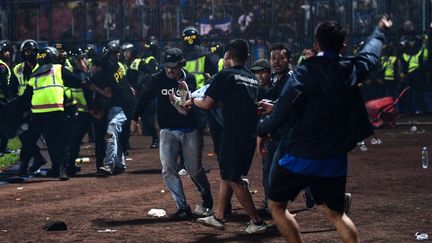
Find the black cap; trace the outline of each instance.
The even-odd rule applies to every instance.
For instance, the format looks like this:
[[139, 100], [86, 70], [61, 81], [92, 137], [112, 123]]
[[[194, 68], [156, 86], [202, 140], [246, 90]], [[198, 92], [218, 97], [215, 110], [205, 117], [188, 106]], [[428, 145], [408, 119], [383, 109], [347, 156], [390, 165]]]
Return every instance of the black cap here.
[[259, 60], [255, 61], [250, 69], [254, 72], [260, 71], [266, 69], [271, 70], [269, 62], [265, 59], [257, 59]]
[[163, 66], [172, 68], [178, 66], [178, 64], [182, 64], [182, 66], [185, 62], [185, 59], [183, 58], [183, 54], [181, 50], [177, 48], [169, 48], [164, 52], [163, 59]]

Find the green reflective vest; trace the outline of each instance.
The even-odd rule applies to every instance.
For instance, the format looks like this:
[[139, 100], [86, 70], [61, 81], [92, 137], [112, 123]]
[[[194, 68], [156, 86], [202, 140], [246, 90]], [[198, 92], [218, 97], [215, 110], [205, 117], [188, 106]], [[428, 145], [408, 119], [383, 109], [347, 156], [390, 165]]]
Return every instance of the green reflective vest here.
[[[0, 60], [0, 64], [5, 66], [7, 70], [7, 74], [8, 73], [6, 78], [7, 80], [6, 79], [6, 84], [9, 85], [10, 83], [11, 71], [9, 67], [4, 61]], [[0, 99], [5, 98], [5, 96], [1, 90], [0, 91]]]
[[[133, 59], [135, 60], [131, 63], [130, 68], [134, 70], [138, 70], [139, 68], [139, 64], [140, 66], [141, 61], [143, 61], [146, 63], [144, 64], [149, 64], [151, 60], [156, 60], [154, 56], [149, 56], [144, 59], [139, 58]], [[157, 71], [157, 67], [156, 65], [156, 69]]]
[[218, 71], [221, 71], [224, 67], [224, 63], [223, 58], [220, 58], [218, 62]]
[[123, 63], [119, 62], [117, 62], [121, 71], [123, 74], [124, 75], [126, 75], [127, 71], [127, 69]]
[[73, 98], [76, 102], [78, 112], [88, 112], [87, 103], [82, 88], [70, 88], [72, 95]]
[[410, 55], [406, 53], [403, 53], [403, 59], [408, 66], [407, 71], [409, 73], [410, 73], [420, 68], [421, 62], [428, 59], [428, 51], [426, 48], [422, 48], [418, 53], [414, 55]]
[[381, 57], [381, 61], [382, 69], [384, 72], [384, 79], [387, 80], [394, 80], [395, 78], [395, 72], [394, 67], [397, 60], [397, 57], [395, 56], [390, 56], [386, 57]]
[[28, 84], [33, 87], [32, 105], [31, 109], [33, 113], [44, 113], [56, 111], [63, 111], [64, 109], [63, 100], [64, 102], [64, 88], [61, 70], [63, 65], [54, 64], [49, 72], [42, 74], [42, 75], [30, 78]]
[[[23, 94], [26, 87], [29, 81], [30, 80], [26, 80], [24, 76], [24, 69], [25, 63], [23, 62], [16, 65], [13, 70], [14, 74], [16, 77], [18, 81], [19, 85], [18, 90], [18, 94], [19, 96]], [[39, 69], [39, 64], [36, 64], [32, 71], [33, 73], [38, 67]]]
[[199, 58], [194, 60], [187, 61], [185, 66], [184, 69], [191, 73], [195, 75], [197, 85], [197, 89], [198, 89], [204, 86], [205, 80], [204, 74], [205, 64], [205, 56], [203, 56]]
[[73, 67], [70, 61], [70, 59], [66, 59], [65, 62], [64, 67], [70, 71], [72, 72], [73, 71]]

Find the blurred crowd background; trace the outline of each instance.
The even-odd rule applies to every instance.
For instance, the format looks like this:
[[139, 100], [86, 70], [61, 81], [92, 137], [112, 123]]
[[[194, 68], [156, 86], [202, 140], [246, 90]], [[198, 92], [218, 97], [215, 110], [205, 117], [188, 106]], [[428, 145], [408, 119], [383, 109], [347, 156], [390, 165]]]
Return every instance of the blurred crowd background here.
[[[187, 26], [196, 26], [201, 32], [204, 44], [216, 41], [224, 42], [229, 39], [241, 37], [249, 40], [251, 44], [253, 60], [268, 57], [268, 47], [271, 43], [284, 42], [288, 44], [295, 56], [299, 56], [303, 49], [311, 46], [314, 26], [320, 21], [332, 19], [344, 23], [349, 32], [348, 47], [352, 48], [369, 34], [381, 14], [388, 13], [393, 19], [395, 26], [392, 36], [397, 41], [408, 31], [418, 34], [425, 34], [429, 31], [431, 6], [431, 0], [355, 0], [351, 1], [335, 0], [241, 0], [234, 1], [222, 0], [90, 0], [71, 1], [51, 0], [1, 0], [0, 5], [0, 39], [7, 39], [16, 44], [29, 38], [48, 43], [55, 42], [70, 43], [70, 45], [92, 43], [103, 45], [109, 40], [118, 39], [140, 45], [145, 40], [153, 36], [159, 40], [160, 46], [180, 44], [181, 31]], [[412, 22], [406, 27], [407, 20]]]

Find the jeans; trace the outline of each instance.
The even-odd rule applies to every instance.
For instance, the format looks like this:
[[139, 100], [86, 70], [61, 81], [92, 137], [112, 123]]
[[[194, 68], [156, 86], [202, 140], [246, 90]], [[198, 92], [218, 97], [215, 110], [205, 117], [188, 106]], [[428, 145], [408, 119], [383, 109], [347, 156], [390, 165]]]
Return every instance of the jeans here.
[[184, 192], [181, 179], [177, 171], [178, 166], [176, 161], [179, 151], [181, 150], [184, 160], [184, 165], [197, 189], [201, 194], [203, 202], [202, 206], [211, 209], [213, 206], [213, 201], [208, 180], [202, 165], [199, 147], [199, 134], [198, 130], [187, 132], [165, 129], [161, 129], [160, 132], [160, 150], [159, 150], [162, 167], [162, 176], [166, 186], [168, 187], [172, 194], [178, 209], [189, 209]]
[[127, 119], [121, 107], [112, 107], [108, 114], [108, 124], [106, 138], [106, 153], [104, 161], [104, 165], [108, 165], [112, 168], [117, 167], [121, 169], [125, 169], [126, 168], [124, 156], [121, 147], [119, 140], [123, 125]]

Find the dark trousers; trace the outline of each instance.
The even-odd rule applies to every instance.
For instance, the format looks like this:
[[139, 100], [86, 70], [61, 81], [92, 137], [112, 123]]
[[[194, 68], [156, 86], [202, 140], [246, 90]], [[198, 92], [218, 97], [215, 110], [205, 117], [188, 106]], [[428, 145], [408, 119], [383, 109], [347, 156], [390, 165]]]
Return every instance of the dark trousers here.
[[426, 79], [426, 75], [422, 72], [420, 70], [416, 70], [406, 76], [405, 82], [405, 86], [409, 86], [410, 90], [406, 93], [405, 97], [402, 98], [400, 106], [403, 112], [414, 113], [417, 111], [424, 112], [426, 111], [425, 96], [425, 91], [429, 90], [431, 85], [427, 82], [430, 82]]
[[0, 131], [0, 153], [4, 152], [6, 150], [8, 142], [8, 138], [7, 137], [3, 131]]
[[158, 134], [157, 130], [155, 126], [156, 108], [156, 99], [155, 99], [150, 102], [147, 105], [144, 109], [143, 115], [141, 116], [142, 130], [143, 134], [141, 135], [146, 135], [150, 136], [154, 139], [158, 139]]
[[[44, 165], [46, 162], [45, 158], [42, 155], [39, 148], [36, 143], [34, 143], [31, 149], [32, 150], [32, 154], [33, 162], [32, 168], [29, 169], [33, 172], [40, 168], [40, 166]], [[19, 137], [20, 140], [22, 145], [26, 143], [29, 138], [28, 135], [28, 130], [20, 134]], [[22, 168], [21, 172], [26, 172], [28, 164], [27, 163], [25, 168]], [[23, 161], [21, 157], [20, 159], [22, 161]]]
[[130, 146], [129, 144], [130, 132], [131, 120], [129, 119], [127, 119], [124, 123], [122, 127], [122, 131], [120, 134], [120, 144], [123, 152], [127, 152]]
[[32, 116], [27, 133], [26, 138], [23, 142], [20, 156], [22, 161], [21, 167], [20, 169], [21, 173], [26, 173], [29, 161], [33, 157], [34, 153], [35, 145], [42, 134], [43, 134], [47, 144], [48, 150], [52, 163], [52, 167], [51, 169], [53, 174], [58, 174], [60, 170], [66, 169], [67, 158], [65, 154], [65, 123], [63, 111], [54, 111], [56, 112], [38, 113], [33, 113]]
[[89, 129], [89, 127], [93, 125], [95, 134], [94, 139], [95, 143], [96, 165], [96, 169], [103, 166], [103, 160], [105, 156], [105, 146], [106, 120], [105, 118], [100, 119], [96, 119], [91, 116], [89, 112], [80, 112], [76, 118], [75, 123], [72, 130], [72, 134], [70, 138], [70, 156], [68, 162], [68, 168], [74, 168], [75, 164], [75, 161], [79, 154], [80, 150], [80, 146], [83, 138]]
[[264, 199], [266, 203], [268, 198], [269, 184], [269, 176], [271, 168], [273, 163], [278, 163], [276, 162], [278, 161], [274, 162], [274, 158], [279, 142], [279, 140], [267, 140], [264, 145], [266, 148], [268, 152], [265, 156], [262, 157], [262, 173], [263, 175], [262, 182], [264, 190]]

